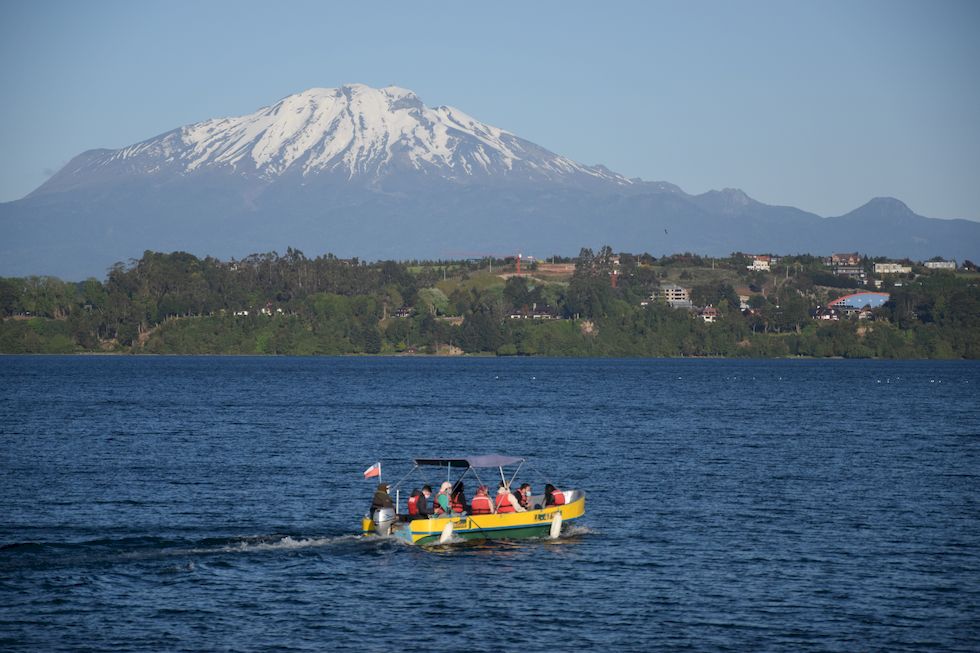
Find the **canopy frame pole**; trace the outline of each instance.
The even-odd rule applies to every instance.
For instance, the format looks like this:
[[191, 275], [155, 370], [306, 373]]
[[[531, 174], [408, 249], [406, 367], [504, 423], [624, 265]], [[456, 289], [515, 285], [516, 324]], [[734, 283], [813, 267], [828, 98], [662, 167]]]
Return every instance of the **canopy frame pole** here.
[[549, 484], [553, 484], [549, 478], [543, 473], [533, 466], [529, 464], [528, 467], [543, 480], [544, 483]]
[[452, 493], [455, 491], [457, 484], [461, 483], [466, 475], [470, 470], [474, 470], [475, 475], [475, 468], [471, 467], [466, 467], [464, 471], [456, 480], [457, 481], [452, 482], [452, 486], [450, 491], [452, 497]]
[[518, 466], [511, 477], [510, 483], [507, 485], [509, 485], [513, 484], [514, 480], [521, 469], [523, 467], [524, 461], [522, 461]]
[[[476, 495], [476, 491], [480, 488], [478, 487], [485, 485], [481, 478], [480, 478], [476, 468], [471, 468], [473, 472], [478, 484], [477, 488], [474, 490], [473, 497], [477, 496]], [[487, 491], [487, 496], [488, 496], [491, 508], [491, 514], [496, 513], [495, 502], [490, 496], [490, 489], [488, 486]], [[469, 516], [472, 518], [472, 511]], [[471, 500], [471, 508], [472, 506], [472, 498]], [[477, 525], [478, 529], [479, 527], [478, 523]]]
[[394, 484], [393, 488], [397, 491], [400, 485], [413, 473], [417, 470], [419, 466], [416, 463], [411, 470], [396, 483]]
[[405, 481], [419, 467], [417, 464], [404, 476], [393, 486], [395, 490], [396, 494], [395, 509], [396, 514], [400, 514], [400, 487], [401, 483]]

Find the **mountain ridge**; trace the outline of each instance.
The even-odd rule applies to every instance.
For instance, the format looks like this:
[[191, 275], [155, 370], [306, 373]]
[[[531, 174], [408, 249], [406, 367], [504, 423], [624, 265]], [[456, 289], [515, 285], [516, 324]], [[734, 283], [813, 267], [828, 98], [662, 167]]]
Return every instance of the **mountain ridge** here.
[[601, 165], [586, 166], [446, 105], [429, 109], [413, 91], [394, 86], [377, 89], [355, 83], [334, 89], [318, 88], [296, 93], [244, 116], [210, 119], [177, 128], [123, 148], [83, 151], [26, 198], [0, 205], [0, 275], [47, 274], [70, 277], [100, 276], [111, 264], [152, 250], [181, 250], [228, 258], [288, 247], [365, 258], [441, 258], [452, 252], [575, 254], [580, 247], [608, 244], [619, 250], [660, 254], [683, 251], [722, 256], [734, 251], [788, 253], [846, 251], [920, 259], [939, 255], [960, 260], [980, 255], [980, 222], [925, 219], [894, 198], [875, 198], [843, 216], [825, 218], [794, 207], [767, 205], [732, 187], [692, 196], [670, 182], [629, 179]]

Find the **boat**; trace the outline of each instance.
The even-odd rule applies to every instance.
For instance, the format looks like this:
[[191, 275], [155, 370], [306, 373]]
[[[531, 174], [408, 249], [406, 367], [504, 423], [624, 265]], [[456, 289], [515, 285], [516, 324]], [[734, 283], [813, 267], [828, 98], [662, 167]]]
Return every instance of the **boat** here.
[[[529, 508], [524, 512], [477, 514], [458, 513], [411, 520], [400, 514], [400, 487], [421, 468], [436, 468], [445, 470], [447, 479], [454, 484], [472, 473], [479, 485], [485, 485], [479, 475], [480, 470], [496, 469], [501, 482], [511, 484], [526, 461], [524, 458], [498, 455], [479, 455], [450, 458], [421, 458], [413, 460], [414, 466], [408, 474], [389, 489], [395, 495], [395, 509], [382, 509], [362, 517], [362, 534], [396, 538], [413, 545], [447, 544], [459, 540], [487, 540], [533, 538], [557, 538], [566, 524], [585, 515], [585, 493], [580, 490], [560, 490], [565, 500], [562, 505], [545, 505], [544, 494], [532, 495], [528, 502]], [[505, 469], [515, 468], [508, 481]], [[453, 474], [459, 474], [454, 481]]]

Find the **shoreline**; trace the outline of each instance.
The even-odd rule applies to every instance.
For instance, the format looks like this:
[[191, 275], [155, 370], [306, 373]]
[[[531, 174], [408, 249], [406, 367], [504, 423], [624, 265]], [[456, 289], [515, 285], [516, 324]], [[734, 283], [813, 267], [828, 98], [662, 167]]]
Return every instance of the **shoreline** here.
[[254, 353], [170, 353], [124, 352], [12, 353], [0, 352], [0, 357], [66, 357], [149, 358], [336, 358], [407, 359], [450, 359], [547, 360], [691, 360], [748, 361], [777, 361], [781, 360], [812, 361], [887, 361], [905, 362], [924, 361], [957, 361], [970, 362], [976, 359], [964, 358], [937, 358], [921, 357], [913, 358], [825, 356], [821, 357], [798, 355], [772, 357], [756, 356], [573, 356], [519, 355], [498, 355], [491, 353], [469, 353], [456, 355], [387, 353], [371, 354], [360, 353], [348, 354], [276, 354]]

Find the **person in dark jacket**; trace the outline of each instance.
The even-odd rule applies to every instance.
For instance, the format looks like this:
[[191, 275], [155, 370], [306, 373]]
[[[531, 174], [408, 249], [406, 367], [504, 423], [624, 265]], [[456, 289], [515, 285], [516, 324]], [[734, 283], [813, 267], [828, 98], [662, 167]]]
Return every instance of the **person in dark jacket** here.
[[372, 500], [371, 509], [372, 514], [377, 510], [384, 508], [394, 509], [394, 506], [388, 493], [388, 483], [379, 483]]
[[420, 495], [417, 501], [417, 518], [422, 519], [428, 519], [431, 515], [431, 510], [430, 505], [428, 502], [432, 495], [432, 489], [430, 485], [427, 484], [422, 487]]

